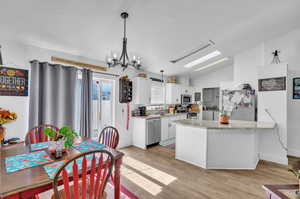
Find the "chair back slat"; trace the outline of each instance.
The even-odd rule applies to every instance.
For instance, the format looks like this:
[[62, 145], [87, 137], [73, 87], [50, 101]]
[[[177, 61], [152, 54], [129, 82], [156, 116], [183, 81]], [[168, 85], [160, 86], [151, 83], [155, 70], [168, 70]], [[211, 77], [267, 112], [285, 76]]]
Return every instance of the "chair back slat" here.
[[78, 166], [76, 160], [74, 160], [73, 167], [73, 173], [74, 189], [74, 197], [75, 199], [79, 199], [79, 181], [78, 170]]
[[49, 141], [49, 139], [48, 137], [44, 135], [44, 130], [45, 128], [49, 128], [57, 132], [59, 132], [59, 128], [55, 126], [47, 124], [43, 125], [41, 125], [33, 128], [29, 130], [25, 138], [25, 143], [26, 145]]
[[105, 127], [101, 132], [99, 137], [99, 141], [100, 143], [105, 145], [109, 147], [114, 149], [118, 146], [119, 140], [119, 134], [117, 129], [111, 126], [107, 126], [109, 127]]
[[92, 163], [90, 175], [90, 184], [89, 186], [90, 190], [89, 194], [89, 198], [92, 198], [94, 190], [94, 186], [95, 180], [94, 182], [95, 178], [95, 175], [96, 171], [95, 173], [96, 165], [96, 160], [95, 156], [93, 156], [92, 161]]
[[[101, 174], [102, 177], [100, 177], [100, 181], [104, 181], [104, 176], [108, 175], [107, 174], [107, 167], [104, 167], [103, 172], [102, 176]], [[97, 190], [98, 190], [98, 194], [99, 192], [99, 191], [104, 189], [103, 184], [100, 184]], [[107, 163], [108, 162], [104, 163], [107, 164]]]
[[69, 177], [67, 172], [66, 169], [63, 169], [62, 174], [63, 174], [63, 178], [64, 192], [66, 197], [64, 198], [68, 199], [71, 199], [71, 197], [69, 185]]
[[[56, 173], [53, 182], [53, 186], [55, 199], [94, 199], [98, 199], [102, 198], [104, 191], [110, 175], [111, 175], [112, 167], [114, 163], [114, 159], [111, 153], [105, 150], [96, 150], [91, 152], [82, 153], [78, 155], [64, 163]], [[58, 189], [61, 173], [64, 187], [64, 190], [59, 192]], [[72, 169], [67, 171], [66, 167], [70, 164], [73, 164]], [[71, 186], [69, 181], [73, 181], [73, 184]], [[80, 166], [79, 159], [82, 160]], [[87, 180], [89, 177], [89, 182]]]
[[86, 199], [87, 187], [87, 161], [85, 155], [82, 162], [82, 199]]
[[34, 133], [35, 135], [35, 143], [41, 142], [40, 141], [39, 129], [35, 129]]
[[[95, 188], [95, 198], [97, 198], [99, 194], [100, 185], [101, 175], [101, 170], [103, 170], [102, 166], [99, 166], [97, 170], [96, 182], [95, 186], [94, 190]], [[98, 165], [103, 165], [103, 156], [100, 156], [99, 160]]]

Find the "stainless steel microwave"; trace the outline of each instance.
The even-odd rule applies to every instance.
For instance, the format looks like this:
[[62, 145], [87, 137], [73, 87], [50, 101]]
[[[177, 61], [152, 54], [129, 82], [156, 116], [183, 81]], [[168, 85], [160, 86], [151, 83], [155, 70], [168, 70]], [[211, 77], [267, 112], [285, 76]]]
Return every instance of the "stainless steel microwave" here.
[[188, 104], [192, 103], [192, 96], [190, 95], [184, 94], [182, 95], [181, 96], [181, 104]]

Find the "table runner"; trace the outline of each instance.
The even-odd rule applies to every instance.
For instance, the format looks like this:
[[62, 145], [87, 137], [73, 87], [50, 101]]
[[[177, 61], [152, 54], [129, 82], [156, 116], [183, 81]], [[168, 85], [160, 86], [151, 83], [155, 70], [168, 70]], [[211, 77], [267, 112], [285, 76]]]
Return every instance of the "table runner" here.
[[73, 146], [75, 149], [81, 152], [86, 152], [88, 151], [101, 149], [105, 147], [106, 146], [95, 141], [83, 141], [83, 142], [76, 144]]
[[30, 148], [32, 152], [33, 151], [37, 151], [41, 150], [48, 149], [48, 146], [52, 143], [50, 142], [40, 142], [42, 143], [31, 144]]
[[21, 170], [28, 168], [45, 164], [49, 163], [53, 161], [45, 151], [39, 151], [35, 152], [24, 154], [13, 156], [8, 157], [5, 159], [6, 171], [7, 173], [11, 173], [16, 171]]
[[[44, 166], [44, 168], [50, 179], [53, 179], [57, 170], [66, 162], [66, 160], [62, 160]], [[76, 161], [78, 166], [78, 170], [79, 172], [82, 168], [82, 164], [83, 156], [82, 158], [76, 159]], [[72, 172], [73, 162], [71, 162], [67, 165], [66, 169], [69, 174], [73, 173]], [[86, 155], [87, 162], [91, 162], [89, 160], [94, 156], [92, 155]], [[98, 162], [98, 157], [96, 157], [96, 162]], [[90, 166], [88, 163], [87, 167], [90, 168]]]

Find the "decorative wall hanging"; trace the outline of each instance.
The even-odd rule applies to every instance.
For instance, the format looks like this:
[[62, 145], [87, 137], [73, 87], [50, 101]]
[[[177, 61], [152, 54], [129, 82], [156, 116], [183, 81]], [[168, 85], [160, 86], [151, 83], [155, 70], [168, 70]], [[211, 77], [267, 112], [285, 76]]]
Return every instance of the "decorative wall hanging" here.
[[300, 77], [296, 78], [294, 78], [293, 81], [293, 99], [300, 99]]
[[0, 46], [0, 65], [3, 65], [3, 63], [1, 51], [1, 44]]
[[273, 56], [273, 59], [271, 63], [274, 64], [279, 64], [280, 62], [279, 55], [280, 51], [278, 50], [274, 50], [276, 51], [272, 52]]
[[258, 81], [258, 87], [259, 91], [275, 91], [286, 90], [286, 77], [276, 77], [278, 78], [274, 78], [260, 79]]
[[0, 95], [3, 96], [28, 96], [28, 70], [19, 69], [6, 67], [0, 67]]

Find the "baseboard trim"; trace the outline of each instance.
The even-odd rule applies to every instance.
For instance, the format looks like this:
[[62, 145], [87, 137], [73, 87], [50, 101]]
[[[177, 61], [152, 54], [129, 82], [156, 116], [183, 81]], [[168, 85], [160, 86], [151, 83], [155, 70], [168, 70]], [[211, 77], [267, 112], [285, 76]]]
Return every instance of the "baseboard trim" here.
[[275, 156], [271, 154], [260, 153], [259, 156], [261, 160], [263, 160], [277, 163], [285, 165], [288, 165], [288, 158], [286, 157], [281, 157]]
[[300, 150], [290, 149], [288, 149], [288, 155], [296, 157], [300, 157]]

